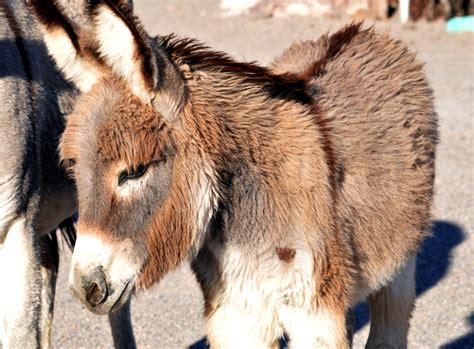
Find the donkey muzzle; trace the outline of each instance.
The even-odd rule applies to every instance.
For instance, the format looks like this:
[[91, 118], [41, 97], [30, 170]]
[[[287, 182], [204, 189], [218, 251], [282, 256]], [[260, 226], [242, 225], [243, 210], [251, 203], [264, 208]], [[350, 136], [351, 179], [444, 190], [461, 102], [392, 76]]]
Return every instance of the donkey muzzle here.
[[107, 280], [102, 265], [85, 274], [75, 272], [74, 282], [70, 284], [70, 289], [73, 294], [92, 311], [96, 309], [106, 302], [109, 294], [109, 289], [107, 285]]
[[117, 310], [127, 301], [133, 290], [134, 284], [132, 279], [120, 282], [114, 287], [110, 283], [102, 266], [99, 266], [88, 272], [84, 273], [77, 269], [74, 270], [74, 275], [69, 287], [71, 292], [92, 312], [99, 315], [104, 315]]

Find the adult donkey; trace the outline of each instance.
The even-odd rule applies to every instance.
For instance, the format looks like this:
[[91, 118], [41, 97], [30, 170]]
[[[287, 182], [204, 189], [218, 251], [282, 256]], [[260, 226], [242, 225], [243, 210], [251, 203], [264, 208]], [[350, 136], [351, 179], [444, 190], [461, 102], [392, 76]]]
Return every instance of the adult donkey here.
[[[70, 111], [77, 91], [63, 79], [48, 56], [38, 24], [32, 17], [22, 1], [0, 0], [0, 206], [0, 288], [0, 338], [4, 348], [46, 348], [50, 346], [56, 279], [59, 261], [56, 229], [59, 225], [72, 245], [75, 239], [74, 223], [70, 218], [76, 207], [75, 190], [72, 181], [60, 165], [57, 149], [59, 137], [64, 128], [65, 120], [64, 115]], [[115, 344], [120, 347], [134, 346], [128, 305], [123, 311], [110, 315]]]
[[70, 273], [70, 287], [93, 312], [103, 314], [119, 308], [135, 290], [147, 288], [191, 254], [192, 266], [204, 293], [208, 338], [212, 348], [252, 348], [277, 347], [279, 337], [286, 331], [294, 348], [348, 348], [346, 317], [351, 306], [369, 295], [372, 321], [367, 347], [406, 348], [409, 320], [415, 297], [415, 253], [429, 231], [437, 131], [431, 91], [420, 66], [403, 43], [352, 24], [332, 35], [292, 47], [273, 64], [273, 72], [253, 64], [239, 63], [192, 40], [149, 36], [127, 6], [116, 0], [90, 1], [91, 25], [74, 32], [51, 2], [47, 12], [35, 1], [36, 11], [47, 32], [48, 47], [62, 70], [83, 92], [69, 118], [59, 147], [76, 180], [79, 207], [78, 238]]

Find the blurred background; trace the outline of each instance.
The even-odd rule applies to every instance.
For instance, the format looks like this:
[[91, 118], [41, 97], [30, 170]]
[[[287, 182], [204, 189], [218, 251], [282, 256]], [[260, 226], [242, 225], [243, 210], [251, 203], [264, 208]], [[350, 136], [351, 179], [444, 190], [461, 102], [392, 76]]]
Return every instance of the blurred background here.
[[[426, 72], [434, 90], [440, 123], [441, 141], [438, 148], [436, 188], [433, 234], [425, 243], [419, 255], [417, 266], [417, 306], [414, 313], [409, 341], [411, 348], [474, 348], [474, 218], [473, 211], [474, 185], [473, 129], [474, 111], [474, 47], [473, 0], [310, 0], [134, 0], [135, 10], [150, 34], [167, 34], [173, 32], [179, 35], [197, 38], [216, 49], [226, 51], [238, 60], [253, 60], [265, 64], [296, 40], [315, 39], [324, 32], [332, 31], [353, 20], [365, 19], [366, 26], [373, 25], [380, 31], [389, 31], [392, 35], [405, 41], [426, 65]], [[183, 265], [151, 290], [134, 298], [132, 309], [137, 344], [141, 348], [206, 348], [204, 323], [201, 316], [202, 296], [195, 280], [187, 265]], [[66, 252], [62, 256], [54, 325], [54, 344], [56, 348], [108, 348], [113, 345], [107, 319], [91, 314], [67, 292], [67, 274], [70, 254]], [[356, 307], [357, 318], [354, 348], [363, 348], [368, 332], [368, 315], [366, 306], [362, 304]], [[64, 0], [73, 15], [77, 8], [73, 4], [79, 0]]]
[[474, 14], [474, 3], [470, 0], [377, 0], [239, 0], [221, 0], [220, 6], [230, 14], [236, 14], [251, 13], [263, 16], [281, 16], [292, 15], [337, 18], [348, 16], [356, 18], [369, 18], [382, 20], [399, 15], [404, 23], [409, 19], [416, 21], [422, 19], [432, 21], [440, 18], [447, 19], [457, 16], [464, 16]]

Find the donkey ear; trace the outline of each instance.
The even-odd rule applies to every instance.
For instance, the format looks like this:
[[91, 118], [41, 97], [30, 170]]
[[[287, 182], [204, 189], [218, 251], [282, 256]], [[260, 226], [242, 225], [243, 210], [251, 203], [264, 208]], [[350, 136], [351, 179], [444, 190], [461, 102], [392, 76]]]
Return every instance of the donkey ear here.
[[157, 46], [156, 41], [147, 34], [138, 18], [133, 15], [131, 8], [126, 1], [116, 0], [88, 0], [87, 8], [93, 27], [93, 31], [97, 44], [97, 51], [101, 58], [112, 70], [116, 74], [125, 80], [134, 94], [147, 103], [155, 107], [167, 121], [174, 121], [179, 114], [184, 96], [184, 82], [177, 68], [164, 53]]
[[86, 46], [86, 40], [80, 40], [87, 36], [84, 31], [75, 26], [64, 17], [58, 5], [55, 0], [30, 0], [29, 5], [34, 12], [44, 32], [44, 38], [48, 51], [65, 77], [78, 87], [81, 92], [87, 92], [104, 74], [104, 68], [96, 57], [94, 57], [93, 50]]

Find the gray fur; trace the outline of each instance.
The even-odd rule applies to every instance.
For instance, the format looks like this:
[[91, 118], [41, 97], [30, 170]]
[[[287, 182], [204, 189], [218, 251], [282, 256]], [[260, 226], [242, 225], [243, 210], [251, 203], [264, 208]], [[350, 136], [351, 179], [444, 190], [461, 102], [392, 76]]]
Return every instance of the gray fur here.
[[[26, 221], [20, 234], [24, 237], [24, 249], [16, 252], [27, 257], [28, 262], [21, 266], [8, 265], [20, 279], [26, 280], [26, 290], [9, 289], [18, 286], [4, 281], [0, 287], [0, 298], [17, 293], [24, 296], [22, 309], [18, 309], [15, 320], [7, 317], [0, 320], [0, 333], [4, 348], [30, 348], [49, 347], [56, 278], [59, 259], [57, 255], [57, 243], [54, 233], [59, 224], [74, 212], [76, 203], [73, 183], [60, 164], [57, 152], [58, 140], [64, 128], [64, 115], [70, 111], [77, 91], [63, 79], [48, 56], [39, 28], [22, 1], [0, 0], [0, 189], [0, 253], [8, 248], [8, 235], [15, 223], [22, 219]], [[134, 345], [129, 312], [111, 316], [111, 325], [120, 347], [130, 347]], [[6, 265], [0, 265], [0, 275], [7, 271]]]

